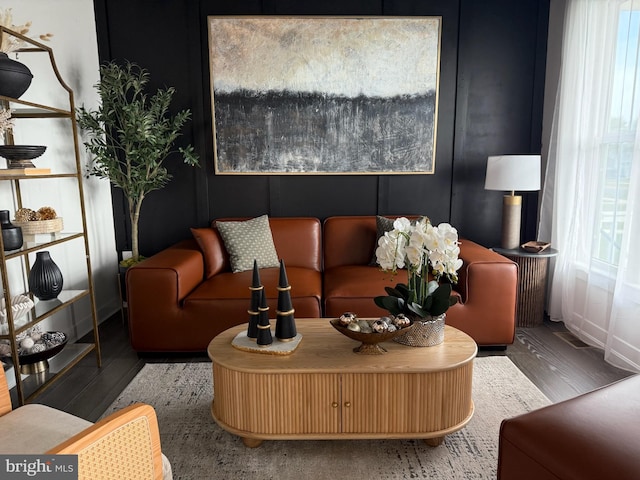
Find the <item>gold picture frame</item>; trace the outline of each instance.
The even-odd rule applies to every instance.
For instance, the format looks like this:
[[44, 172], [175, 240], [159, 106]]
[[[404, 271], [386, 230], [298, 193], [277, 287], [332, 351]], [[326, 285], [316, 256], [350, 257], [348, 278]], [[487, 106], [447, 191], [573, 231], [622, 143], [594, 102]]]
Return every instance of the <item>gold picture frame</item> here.
[[440, 59], [441, 17], [351, 17], [209, 16], [208, 21], [215, 174], [434, 174], [435, 164]]

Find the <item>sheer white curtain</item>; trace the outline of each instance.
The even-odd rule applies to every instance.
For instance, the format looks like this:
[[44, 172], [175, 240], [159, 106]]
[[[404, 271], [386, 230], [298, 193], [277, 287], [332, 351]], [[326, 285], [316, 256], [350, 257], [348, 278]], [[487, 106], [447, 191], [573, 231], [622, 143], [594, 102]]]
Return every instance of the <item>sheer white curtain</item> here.
[[539, 238], [551, 241], [559, 251], [551, 281], [549, 311], [551, 319], [564, 321], [568, 329], [585, 342], [604, 348], [607, 361], [623, 369], [640, 372], [640, 186], [640, 133], [637, 128], [640, 105], [640, 0], [567, 0], [559, 84], [556, 99], [542, 203]]

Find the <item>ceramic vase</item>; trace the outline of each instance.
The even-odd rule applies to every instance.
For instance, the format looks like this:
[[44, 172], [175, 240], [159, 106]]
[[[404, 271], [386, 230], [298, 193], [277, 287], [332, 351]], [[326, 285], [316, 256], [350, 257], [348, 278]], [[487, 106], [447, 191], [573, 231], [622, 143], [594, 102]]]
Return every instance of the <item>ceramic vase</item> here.
[[19, 98], [30, 86], [33, 76], [31, 72], [27, 66], [19, 62], [8, 57], [6, 53], [0, 51], [0, 95], [13, 98]]
[[8, 210], [0, 210], [0, 224], [2, 231], [2, 235], [4, 251], [16, 250], [22, 247], [23, 243], [23, 236], [21, 227], [13, 225], [10, 221], [9, 212]]
[[29, 274], [28, 281], [30, 291], [40, 300], [49, 300], [57, 298], [62, 290], [63, 284], [63, 277], [61, 271], [54, 261], [52, 260], [48, 251], [42, 251], [36, 253], [36, 260], [32, 266]]

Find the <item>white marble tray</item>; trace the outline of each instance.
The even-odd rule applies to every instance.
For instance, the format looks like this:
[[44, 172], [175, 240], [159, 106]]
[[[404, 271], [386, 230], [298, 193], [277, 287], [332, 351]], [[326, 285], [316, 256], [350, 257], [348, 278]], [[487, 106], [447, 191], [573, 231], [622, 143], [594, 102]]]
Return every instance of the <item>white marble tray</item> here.
[[283, 341], [279, 340], [275, 337], [275, 333], [272, 329], [273, 344], [266, 346], [257, 345], [255, 339], [248, 338], [246, 330], [244, 330], [236, 335], [232, 341], [232, 346], [240, 350], [254, 353], [258, 353], [274, 355], [288, 355], [294, 352], [299, 345], [302, 339], [302, 335], [299, 333], [292, 339], [288, 341]]

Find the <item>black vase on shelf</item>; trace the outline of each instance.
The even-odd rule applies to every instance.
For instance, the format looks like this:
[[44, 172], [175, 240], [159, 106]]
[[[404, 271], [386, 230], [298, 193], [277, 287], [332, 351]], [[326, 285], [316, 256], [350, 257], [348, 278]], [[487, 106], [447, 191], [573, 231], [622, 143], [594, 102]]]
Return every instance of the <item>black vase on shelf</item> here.
[[23, 236], [21, 227], [13, 225], [10, 221], [9, 212], [8, 210], [0, 210], [0, 224], [2, 231], [2, 235], [4, 251], [16, 250], [22, 247], [23, 243]]
[[28, 279], [29, 290], [40, 300], [51, 300], [56, 298], [62, 290], [63, 284], [63, 277], [61, 271], [54, 261], [52, 260], [48, 251], [36, 252], [36, 260], [31, 268]]
[[8, 57], [6, 53], [0, 51], [0, 95], [18, 99], [28, 89], [31, 83], [33, 76], [31, 72], [27, 66], [19, 62]]

